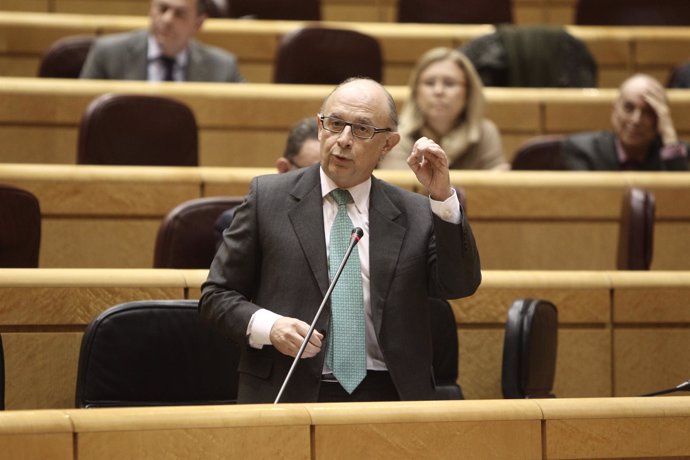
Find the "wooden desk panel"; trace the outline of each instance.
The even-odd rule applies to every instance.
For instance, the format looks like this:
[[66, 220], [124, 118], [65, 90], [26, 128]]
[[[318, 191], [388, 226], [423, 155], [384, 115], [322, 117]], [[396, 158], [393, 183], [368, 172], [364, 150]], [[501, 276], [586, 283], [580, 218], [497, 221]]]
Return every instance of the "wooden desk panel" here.
[[74, 460], [73, 437], [72, 425], [69, 419], [63, 412], [46, 410], [38, 412], [1, 411], [0, 416], [0, 451], [5, 459], [39, 459], [62, 460]]
[[545, 424], [543, 433], [545, 446], [543, 458], [554, 459], [617, 458], [686, 458], [690, 453], [690, 441], [687, 434], [690, 429], [690, 408], [685, 397], [670, 397], [666, 398], [624, 398], [606, 399], [536, 400], [543, 413]]
[[310, 459], [310, 418], [304, 407], [297, 405], [274, 407], [270, 405], [237, 405], [226, 406], [157, 407], [144, 409], [128, 408], [75, 410], [65, 411], [74, 425], [76, 449], [80, 460], [94, 460], [132, 458], [160, 459], [200, 457], [211, 458], [269, 458]]
[[[460, 457], [472, 459], [538, 458], [541, 451], [539, 413], [530, 401], [438, 401], [434, 402], [408, 402], [403, 405], [379, 404], [350, 404], [350, 411], [343, 411], [342, 406], [335, 404], [312, 405], [308, 407], [314, 427], [313, 438], [314, 458], [348, 459], [353, 458], [418, 458], [423, 459]], [[486, 412], [489, 407], [500, 408], [500, 416], [498, 411], [493, 414]]]

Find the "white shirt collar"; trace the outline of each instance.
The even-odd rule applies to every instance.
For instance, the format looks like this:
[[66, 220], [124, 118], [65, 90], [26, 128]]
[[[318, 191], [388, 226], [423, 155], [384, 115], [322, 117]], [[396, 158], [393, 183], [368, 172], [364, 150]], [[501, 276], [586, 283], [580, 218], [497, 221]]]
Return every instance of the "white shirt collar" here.
[[[353, 198], [353, 200], [358, 212], [366, 212], [368, 208], [372, 180], [370, 176], [367, 180], [357, 185], [347, 189]], [[339, 188], [331, 178], [326, 175], [322, 168], [319, 168], [321, 185], [322, 198], [325, 198], [334, 189]]]
[[[159, 59], [163, 54], [163, 53], [154, 36], [149, 33], [148, 37], [147, 58], [149, 62]], [[183, 68], [186, 66], [188, 59], [187, 47], [181, 51], [175, 56], [175, 60], [177, 65]]]

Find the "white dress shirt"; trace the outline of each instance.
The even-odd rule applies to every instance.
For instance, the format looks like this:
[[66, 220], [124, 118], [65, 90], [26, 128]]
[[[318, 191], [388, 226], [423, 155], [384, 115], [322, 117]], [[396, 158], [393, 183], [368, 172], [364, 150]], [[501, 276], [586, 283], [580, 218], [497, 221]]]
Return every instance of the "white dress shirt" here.
[[[147, 81], [164, 81], [165, 77], [165, 66], [160, 58], [163, 54], [162, 50], [153, 36], [149, 34], [148, 38], [147, 57], [148, 66], [147, 69]], [[175, 56], [175, 63], [173, 69], [173, 77], [174, 81], [185, 81], [185, 75], [188, 59], [187, 49], [186, 48]]]

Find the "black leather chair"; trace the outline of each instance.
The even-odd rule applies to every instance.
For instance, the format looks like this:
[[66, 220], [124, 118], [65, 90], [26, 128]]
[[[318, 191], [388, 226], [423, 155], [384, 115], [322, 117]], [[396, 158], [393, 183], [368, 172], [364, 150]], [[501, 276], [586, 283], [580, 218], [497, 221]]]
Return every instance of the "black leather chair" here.
[[537, 299], [520, 299], [513, 302], [509, 310], [505, 328], [502, 369], [502, 389], [503, 397], [507, 399], [528, 398], [549, 398], [554, 397], [552, 392], [556, 365], [558, 326], [558, 315], [556, 307], [549, 301]]
[[80, 408], [139, 406], [219, 404], [235, 403], [237, 394], [237, 369], [239, 358], [239, 347], [226, 338], [221, 337], [199, 317], [196, 300], [150, 300], [125, 303], [109, 308], [90, 323], [83, 335], [79, 359], [76, 394], [76, 406]]
[[511, 164], [512, 170], [568, 170], [567, 163], [562, 148], [564, 136], [558, 135], [547, 135], [530, 139], [518, 147], [515, 152]]
[[190, 108], [182, 102], [162, 96], [117, 94], [103, 94], [90, 103], [82, 117], [79, 131], [78, 152], [78, 164], [174, 166], [198, 166], [198, 130], [195, 117]]
[[677, 65], [672, 69], [667, 82], [666, 85], [669, 88], [690, 88], [690, 61], [686, 61]]
[[321, 18], [320, 0], [226, 0], [229, 17], [245, 19], [288, 20], [306, 20], [319, 21]]
[[632, 26], [656, 25], [661, 26], [685, 26], [690, 25], [690, 9], [686, 0], [604, 0], [578, 0], [575, 6], [575, 25]]
[[512, 9], [510, 0], [398, 0], [398, 22], [405, 23], [446, 23], [469, 24], [495, 24], [512, 22]]
[[5, 372], [4, 351], [4, 347], [2, 337], [0, 333], [0, 410], [5, 410]]
[[627, 190], [622, 199], [620, 224], [619, 229], [617, 266], [618, 270], [649, 270], [651, 265], [653, 253], [653, 242], [655, 218], [655, 197], [653, 193], [641, 188], [634, 187]]
[[38, 76], [45, 78], [79, 78], [80, 73], [89, 51], [95, 39], [93, 36], [68, 36], [57, 40], [46, 50], [41, 59]]
[[430, 310], [432, 335], [433, 357], [433, 367], [436, 386], [436, 399], [443, 400], [453, 400], [464, 399], [461, 388], [457, 382], [459, 362], [458, 357], [458, 344], [457, 323], [450, 304], [446, 300], [435, 298], [429, 298], [428, 302]]
[[207, 197], [187, 201], [177, 206], [166, 215], [159, 228], [155, 244], [154, 261], [154, 268], [198, 269], [209, 268], [216, 252], [218, 237], [214, 224], [220, 215], [228, 209], [233, 208], [242, 203], [244, 197]]
[[286, 34], [280, 41], [275, 59], [274, 82], [293, 84], [337, 84], [350, 77], [363, 76], [381, 82], [383, 65], [381, 49], [377, 39], [368, 35], [352, 30], [317, 27], [304, 27]]
[[41, 213], [38, 199], [31, 192], [13, 186], [0, 184], [0, 268], [37, 268], [39, 264], [39, 257], [41, 237]]

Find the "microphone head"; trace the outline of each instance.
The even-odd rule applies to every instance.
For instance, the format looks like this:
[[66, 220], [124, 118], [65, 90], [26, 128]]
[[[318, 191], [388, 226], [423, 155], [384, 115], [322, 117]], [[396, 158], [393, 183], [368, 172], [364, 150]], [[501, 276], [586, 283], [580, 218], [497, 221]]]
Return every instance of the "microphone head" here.
[[351, 233], [351, 238], [355, 238], [357, 242], [361, 239], [364, 233], [361, 227], [354, 227]]

